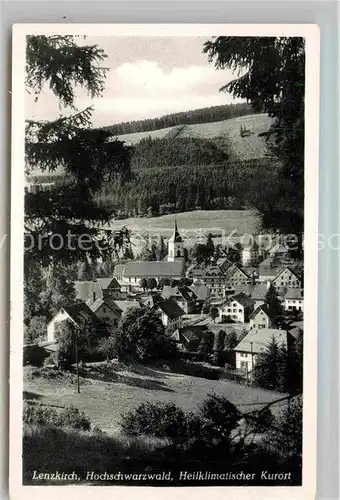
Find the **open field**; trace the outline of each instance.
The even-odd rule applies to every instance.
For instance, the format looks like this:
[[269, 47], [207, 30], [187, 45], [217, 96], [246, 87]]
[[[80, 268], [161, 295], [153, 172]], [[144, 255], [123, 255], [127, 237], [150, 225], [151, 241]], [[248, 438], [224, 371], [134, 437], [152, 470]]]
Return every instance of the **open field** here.
[[255, 210], [196, 210], [192, 211], [165, 215], [158, 217], [146, 218], [131, 218], [119, 220], [113, 220], [110, 224], [110, 229], [116, 230], [124, 226], [128, 227], [132, 232], [141, 232], [161, 234], [166, 237], [170, 236], [173, 230], [174, 224], [174, 220], [176, 219], [180, 231], [183, 237], [200, 233], [204, 236], [210, 232], [221, 234], [222, 231], [229, 233], [236, 229], [235, 236], [247, 233], [254, 234], [259, 227], [260, 223], [260, 218], [259, 213]]
[[[272, 120], [267, 114], [263, 113], [244, 116], [216, 122], [187, 125], [176, 127], [167, 128], [151, 131], [128, 134], [117, 136], [118, 139], [124, 141], [129, 145], [137, 144], [141, 140], [148, 137], [162, 139], [166, 138], [174, 133], [177, 128], [179, 132], [176, 138], [182, 138], [187, 137], [211, 139], [216, 138], [226, 138], [228, 147], [230, 151], [231, 158], [235, 160], [250, 160], [264, 157], [266, 152], [266, 142], [264, 137], [259, 137], [258, 135], [269, 130]], [[248, 137], [241, 137], [240, 130], [241, 125], [251, 132]]]
[[261, 389], [244, 386], [227, 380], [212, 380], [175, 373], [162, 369], [137, 365], [130, 369], [118, 364], [104, 371], [99, 368], [100, 364], [92, 364], [86, 376], [81, 378], [81, 393], [77, 394], [75, 375], [54, 371], [55, 378], [48, 378], [44, 376], [35, 376], [42, 371], [31, 367], [25, 367], [24, 398], [39, 403], [60, 407], [73, 405], [84, 411], [90, 419], [92, 424], [111, 434], [117, 433], [119, 429], [118, 423], [120, 419], [121, 412], [129, 411], [142, 402], [151, 401], [174, 402], [186, 410], [195, 410], [209, 394], [223, 395], [243, 411], [259, 409], [265, 404], [280, 398], [283, 395]]

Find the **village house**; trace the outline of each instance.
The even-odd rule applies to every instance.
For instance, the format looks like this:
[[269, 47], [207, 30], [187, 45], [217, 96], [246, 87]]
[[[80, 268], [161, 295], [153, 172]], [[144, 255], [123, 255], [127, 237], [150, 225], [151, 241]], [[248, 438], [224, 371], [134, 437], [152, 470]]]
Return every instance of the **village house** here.
[[250, 328], [260, 329], [263, 328], [271, 328], [272, 326], [272, 319], [269, 313], [267, 306], [264, 304], [265, 305], [261, 305], [255, 309], [254, 310], [250, 315], [249, 320], [250, 318]]
[[303, 313], [304, 307], [304, 303], [303, 290], [300, 288], [289, 288], [286, 293], [284, 297], [284, 307], [285, 311], [302, 311]]
[[227, 272], [227, 271], [233, 264], [226, 256], [224, 257], [220, 257], [217, 261], [216, 263], [217, 265], [224, 274]]
[[260, 263], [258, 267], [258, 278], [260, 282], [265, 282], [273, 280], [282, 270], [285, 266], [282, 264], [281, 260], [274, 256], [269, 256]]
[[168, 333], [175, 331], [176, 329], [180, 329], [183, 325], [183, 318], [184, 312], [172, 298], [167, 299], [163, 300], [158, 303], [158, 310], [160, 313], [162, 322]]
[[233, 264], [228, 270], [225, 275], [225, 286], [226, 290], [233, 291], [238, 287], [242, 285], [245, 285], [251, 281], [251, 277], [243, 270], [237, 265]]
[[180, 351], [193, 352], [197, 351], [198, 348], [205, 331], [203, 328], [195, 327], [197, 328], [185, 327], [177, 329], [171, 334], [170, 339], [176, 342], [177, 346]]
[[278, 243], [272, 247], [269, 251], [269, 255], [272, 257], [275, 256], [280, 258], [283, 259], [287, 258], [289, 254], [289, 250], [286, 246], [279, 243]]
[[75, 281], [74, 283], [76, 294], [76, 300], [86, 302], [89, 300], [93, 302], [98, 298], [103, 299], [111, 298], [112, 299], [121, 299], [125, 297], [121, 290], [121, 287], [116, 279], [112, 277], [113, 278], [98, 278], [92, 281]]
[[161, 296], [163, 299], [172, 298], [186, 314], [191, 314], [195, 312], [200, 312], [195, 310], [198, 308], [199, 310], [199, 305], [197, 297], [193, 291], [189, 287], [185, 286], [174, 287], [168, 286], [164, 286], [162, 292]]
[[54, 342], [58, 340], [58, 325], [67, 320], [71, 321], [74, 325], [79, 326], [85, 323], [92, 325], [93, 331], [99, 328], [101, 322], [94, 312], [83, 302], [79, 302], [77, 303], [60, 309], [60, 311], [56, 314], [54, 316], [47, 325], [47, 342]]
[[210, 299], [210, 291], [208, 287], [204, 284], [194, 284], [189, 287], [193, 292], [196, 296], [197, 300], [198, 301], [202, 304]]
[[293, 288], [301, 288], [301, 280], [295, 272], [290, 267], [286, 267], [282, 269], [272, 281], [277, 291], [281, 291], [286, 288], [290, 289]]
[[253, 328], [248, 333], [234, 349], [236, 361], [236, 369], [246, 372], [251, 372], [257, 361], [259, 355], [265, 352], [267, 347], [268, 347], [274, 338], [278, 345], [288, 348], [289, 334], [284, 330], [268, 328]]
[[116, 304], [109, 299], [104, 299], [98, 298], [93, 302], [88, 300], [87, 304], [93, 313], [95, 313], [98, 318], [104, 323], [106, 323], [114, 327], [117, 327], [119, 321], [122, 314], [121, 310], [120, 310]]
[[114, 305], [121, 311], [121, 315], [126, 314], [129, 310], [137, 308], [140, 308], [140, 304], [138, 301], [134, 300], [116, 300], [115, 302], [114, 300]]
[[254, 303], [251, 298], [248, 297], [244, 294], [239, 294], [231, 297], [223, 304], [220, 306], [218, 306], [219, 314], [219, 318], [221, 322], [233, 322], [244, 323], [248, 322], [251, 313], [254, 307]]

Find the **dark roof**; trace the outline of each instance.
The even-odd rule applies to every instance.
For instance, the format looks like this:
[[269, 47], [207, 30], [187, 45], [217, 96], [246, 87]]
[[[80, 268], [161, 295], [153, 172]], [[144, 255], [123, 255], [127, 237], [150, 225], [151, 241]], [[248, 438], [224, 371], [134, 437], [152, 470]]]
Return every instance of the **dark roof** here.
[[272, 316], [269, 313], [269, 312], [268, 308], [266, 304], [263, 304], [258, 307], [251, 313], [249, 318], [255, 317], [261, 310], [269, 317]]
[[182, 316], [185, 314], [184, 312], [172, 298], [169, 298], [159, 302], [158, 306], [170, 319], [174, 319]]
[[118, 313], [116, 314], [121, 314], [121, 311], [117, 305], [113, 302], [113, 301], [105, 299], [99, 298], [94, 301], [94, 302], [90, 300], [85, 303], [89, 306], [89, 307], [94, 313], [103, 305], [104, 305], [108, 307], [113, 311]]
[[169, 242], [183, 242], [182, 238], [179, 233], [177, 225], [177, 221], [175, 219], [175, 224], [173, 233], [169, 240]]
[[132, 261], [125, 264], [124, 269], [122, 273], [124, 277], [179, 277], [183, 276], [184, 265], [183, 261], [168, 262], [164, 261]]
[[172, 287], [167, 285], [163, 287], [162, 296], [163, 299], [169, 298], [171, 297], [176, 299], [177, 298], [186, 300], [187, 302], [191, 301], [196, 300], [196, 297], [193, 291], [187, 286], [179, 286]]
[[109, 278], [98, 278], [97, 277], [96, 282], [98, 282], [103, 290], [105, 290], [109, 288], [113, 289], [117, 288], [120, 289], [120, 286], [117, 280], [113, 277]]
[[239, 271], [240, 272], [246, 277], [248, 278], [249, 276], [239, 267], [235, 264], [233, 264], [226, 272], [225, 274], [227, 279], [232, 278], [235, 273]]
[[80, 302], [66, 307], [64, 307], [64, 309], [68, 314], [75, 322], [75, 323], [79, 323], [83, 321], [90, 321], [96, 323], [100, 322], [98, 318], [95, 314], [88, 306], [88, 305], [83, 302]]
[[227, 303], [228, 303], [235, 300], [236, 301], [242, 305], [244, 307], [253, 307], [254, 303], [254, 301], [243, 293], [239, 293], [230, 297], [226, 302]]

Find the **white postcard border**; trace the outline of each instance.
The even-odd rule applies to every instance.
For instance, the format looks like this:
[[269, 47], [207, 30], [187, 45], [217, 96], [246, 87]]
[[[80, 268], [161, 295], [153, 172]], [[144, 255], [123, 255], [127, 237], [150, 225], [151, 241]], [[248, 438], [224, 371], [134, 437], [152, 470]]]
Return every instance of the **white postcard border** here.
[[[320, 34], [317, 26], [308, 24], [291, 25], [271, 24], [217, 24], [211, 25], [197, 24], [15, 24], [13, 29], [12, 114], [12, 152], [11, 225], [10, 245], [11, 251], [10, 274], [10, 419], [10, 497], [14, 499], [35, 499], [71, 497], [85, 500], [95, 498], [108, 498], [111, 494], [117, 499], [133, 499], [139, 495], [152, 500], [161, 497], [165, 500], [174, 498], [188, 498], [194, 495], [197, 500], [204, 499], [208, 493], [211, 500], [223, 497], [233, 499], [303, 499], [316, 498], [316, 444], [317, 382], [317, 288], [318, 248], [318, 181], [319, 167], [318, 163], [319, 143], [319, 76]], [[214, 486], [196, 487], [71, 486], [22, 486], [22, 406], [23, 374], [22, 365], [23, 323], [24, 180], [25, 64], [25, 37], [29, 34], [70, 34], [110, 36], [212, 36], [220, 35], [237, 36], [298, 36], [306, 38], [305, 121], [305, 229], [304, 246], [305, 250], [304, 377], [303, 448], [303, 483], [301, 487], [252, 487]]]

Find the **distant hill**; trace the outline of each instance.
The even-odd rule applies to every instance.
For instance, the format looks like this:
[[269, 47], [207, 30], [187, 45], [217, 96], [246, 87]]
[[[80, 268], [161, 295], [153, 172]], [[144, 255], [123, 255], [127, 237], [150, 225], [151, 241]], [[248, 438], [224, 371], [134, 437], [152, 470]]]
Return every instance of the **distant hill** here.
[[[215, 122], [185, 125], [182, 125], [144, 132], [138, 132], [130, 134], [118, 135], [118, 139], [124, 141], [129, 145], [133, 145], [138, 144], [141, 140], [149, 138], [153, 139], [184, 138], [219, 139], [219, 147], [221, 147], [221, 142], [225, 141], [225, 145], [228, 150], [231, 159], [245, 161], [263, 158], [266, 156], [266, 138], [258, 135], [267, 132], [273, 121], [266, 113], [242, 116]], [[241, 127], [243, 131], [243, 137], [241, 134]]]

